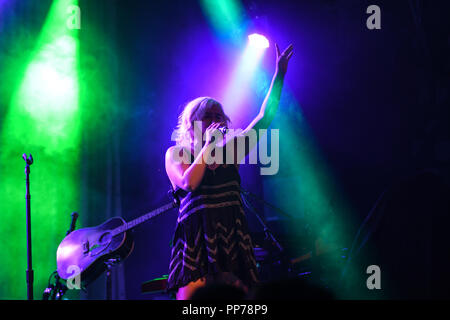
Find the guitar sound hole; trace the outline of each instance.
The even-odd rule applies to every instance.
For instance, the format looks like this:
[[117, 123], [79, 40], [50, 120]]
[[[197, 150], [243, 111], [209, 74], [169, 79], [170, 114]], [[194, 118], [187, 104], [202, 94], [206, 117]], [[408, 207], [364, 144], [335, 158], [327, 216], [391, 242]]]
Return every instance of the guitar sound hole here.
[[111, 234], [112, 233], [106, 232], [99, 237], [97, 242], [91, 246], [90, 251], [91, 252], [90, 255], [93, 256], [97, 255], [104, 251], [109, 245], [111, 241], [112, 237]]
[[111, 233], [107, 232], [107, 233], [102, 234], [100, 238], [99, 239], [99, 243], [102, 245], [107, 245], [111, 240]]

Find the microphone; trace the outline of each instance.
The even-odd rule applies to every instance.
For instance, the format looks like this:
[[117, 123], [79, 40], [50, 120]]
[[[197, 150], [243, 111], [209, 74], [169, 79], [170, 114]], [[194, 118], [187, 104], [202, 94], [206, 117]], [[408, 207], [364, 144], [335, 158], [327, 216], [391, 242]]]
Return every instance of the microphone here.
[[228, 129], [228, 127], [226, 126], [222, 126], [216, 129], [218, 130], [224, 135], [227, 133]]
[[71, 213], [72, 219], [70, 227], [66, 234], [67, 235], [71, 233], [71, 232], [75, 230], [75, 226], [77, 218], [78, 218], [78, 213], [76, 212]]
[[[217, 128], [214, 130], [219, 130], [217, 131], [221, 132], [221, 133], [223, 137], [225, 136], [228, 130], [228, 127], [226, 126], [221, 126]], [[209, 142], [210, 143], [214, 142], [216, 137], [212, 136]]]

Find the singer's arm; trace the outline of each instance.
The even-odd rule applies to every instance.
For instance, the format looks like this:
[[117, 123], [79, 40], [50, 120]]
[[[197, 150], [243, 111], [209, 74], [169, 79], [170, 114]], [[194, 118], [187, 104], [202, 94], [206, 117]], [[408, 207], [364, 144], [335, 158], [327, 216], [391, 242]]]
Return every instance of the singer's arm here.
[[278, 71], [276, 71], [274, 75], [269, 89], [264, 101], [261, 106], [259, 113], [242, 133], [244, 134], [253, 129], [257, 131], [260, 129], [267, 129], [275, 116], [279, 106], [279, 103], [283, 86], [285, 74]]
[[[289, 60], [293, 53], [293, 45], [288, 46], [281, 54], [277, 44], [275, 44], [277, 57], [276, 69], [272, 79], [271, 84], [258, 114], [248, 126], [245, 130], [235, 137], [235, 158], [238, 155], [237, 146], [240, 142], [245, 144], [245, 152], [244, 157], [251, 151], [259, 139], [259, 129], [267, 129], [274, 118], [279, 106], [280, 99]], [[256, 141], [246, 138], [251, 130], [256, 130]], [[238, 164], [242, 159], [236, 158]]]

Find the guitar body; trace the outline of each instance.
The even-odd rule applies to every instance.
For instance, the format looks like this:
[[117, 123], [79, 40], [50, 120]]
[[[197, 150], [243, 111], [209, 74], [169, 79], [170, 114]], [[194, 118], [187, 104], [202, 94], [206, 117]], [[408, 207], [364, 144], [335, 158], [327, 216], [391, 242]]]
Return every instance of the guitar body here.
[[130, 231], [120, 233], [112, 237], [112, 230], [127, 223], [121, 217], [115, 217], [108, 220], [100, 226], [76, 230], [67, 235], [60, 244], [57, 251], [57, 270], [58, 274], [61, 278], [66, 280], [81, 275], [80, 279], [82, 284], [86, 285], [97, 278], [107, 267], [105, 263], [111, 259], [117, 259], [116, 262], [124, 260], [131, 252], [134, 246]]
[[68, 234], [60, 244], [57, 250], [57, 272], [60, 278], [67, 280], [69, 279], [80, 280], [80, 284], [87, 285], [94, 280], [107, 269], [107, 264], [120, 262], [129, 256], [134, 246], [134, 242], [132, 238], [130, 230], [150, 219], [179, 205], [179, 201], [173, 191], [174, 201], [163, 206], [127, 223], [122, 218], [118, 217], [111, 218], [100, 226], [76, 230]]

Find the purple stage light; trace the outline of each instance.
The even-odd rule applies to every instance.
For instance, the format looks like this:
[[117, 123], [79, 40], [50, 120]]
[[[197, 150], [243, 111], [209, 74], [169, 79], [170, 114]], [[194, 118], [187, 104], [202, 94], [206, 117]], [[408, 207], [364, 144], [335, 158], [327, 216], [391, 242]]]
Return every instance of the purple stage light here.
[[265, 36], [255, 33], [248, 36], [249, 42], [249, 44], [253, 47], [260, 49], [265, 49], [269, 47], [269, 42]]

